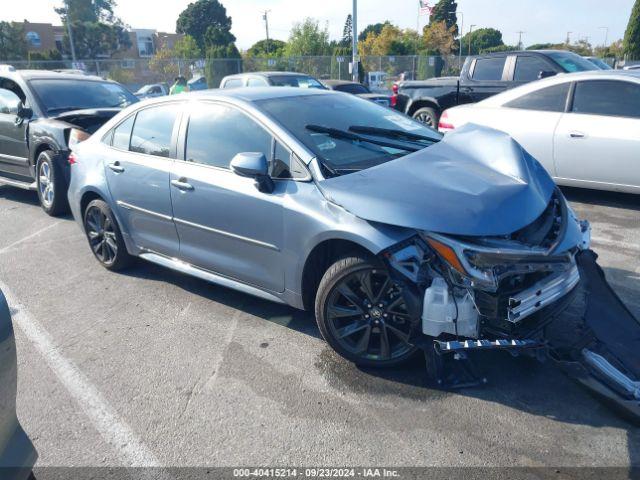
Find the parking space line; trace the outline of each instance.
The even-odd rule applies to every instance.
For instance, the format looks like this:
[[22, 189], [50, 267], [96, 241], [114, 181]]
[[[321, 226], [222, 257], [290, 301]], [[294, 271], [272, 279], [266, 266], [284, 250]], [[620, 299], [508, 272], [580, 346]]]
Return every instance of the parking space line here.
[[151, 451], [136, 435], [131, 428], [106, 401], [97, 389], [73, 362], [64, 357], [49, 334], [18, 300], [11, 290], [0, 281], [0, 288], [3, 292], [9, 304], [15, 311], [13, 315], [13, 323], [24, 333], [40, 354], [62, 384], [83, 410], [103, 438], [117, 453], [122, 459], [126, 466], [139, 467], [159, 467], [160, 463]]
[[0, 248], [0, 255], [10, 250], [14, 247], [22, 243], [27, 241], [40, 235], [46, 231], [62, 223], [62, 220], [59, 220], [33, 233], [2, 248]]

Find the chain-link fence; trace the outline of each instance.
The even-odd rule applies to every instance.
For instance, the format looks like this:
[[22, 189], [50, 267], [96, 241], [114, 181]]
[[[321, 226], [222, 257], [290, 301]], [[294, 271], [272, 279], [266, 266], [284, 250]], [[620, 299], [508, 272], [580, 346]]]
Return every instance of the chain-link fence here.
[[[188, 79], [204, 78], [199, 85], [217, 88], [223, 76], [243, 72], [272, 71], [293, 71], [308, 74], [320, 79], [350, 79], [350, 58], [338, 56], [308, 56], [304, 57], [260, 58], [251, 57], [228, 59], [161, 59], [157, 58], [133, 59], [102, 59], [73, 62], [69, 60], [51, 61], [19, 61], [10, 63], [17, 69], [80, 70], [85, 73], [115, 80], [134, 90], [146, 84], [159, 83], [171, 84], [176, 76], [183, 75]], [[360, 80], [376, 90], [388, 90], [396, 80], [421, 80], [434, 77], [458, 75], [466, 57], [448, 56], [368, 56], [361, 59]]]

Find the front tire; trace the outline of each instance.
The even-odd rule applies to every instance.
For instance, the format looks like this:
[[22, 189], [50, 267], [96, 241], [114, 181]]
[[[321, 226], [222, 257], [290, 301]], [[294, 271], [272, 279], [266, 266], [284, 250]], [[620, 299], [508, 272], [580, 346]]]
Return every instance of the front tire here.
[[132, 263], [133, 258], [127, 251], [125, 243], [115, 218], [108, 204], [102, 200], [97, 199], [90, 202], [85, 210], [83, 220], [85, 232], [91, 249], [95, 257], [101, 265], [110, 270], [117, 271], [127, 267]]
[[415, 353], [416, 347], [408, 343], [411, 326], [411, 319], [402, 295], [401, 287], [394, 282], [385, 268], [374, 260], [359, 256], [350, 256], [336, 261], [325, 273], [318, 288], [315, 304], [315, 315], [322, 336], [337, 353], [360, 366], [373, 367], [390, 367], [398, 365], [406, 361]]
[[40, 203], [45, 213], [51, 216], [58, 216], [68, 211], [68, 202], [66, 196], [66, 187], [61, 169], [53, 159], [53, 155], [51, 151], [47, 150], [39, 153], [36, 164], [36, 182], [38, 195]]
[[434, 109], [430, 107], [424, 107], [420, 108], [414, 112], [413, 117], [416, 120], [434, 129], [438, 129], [438, 124], [439, 116], [438, 112]]

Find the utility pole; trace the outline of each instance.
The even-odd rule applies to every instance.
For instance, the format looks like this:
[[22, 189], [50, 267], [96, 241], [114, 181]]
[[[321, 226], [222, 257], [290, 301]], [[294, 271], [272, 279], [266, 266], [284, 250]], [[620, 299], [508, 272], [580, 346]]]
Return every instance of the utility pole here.
[[523, 48], [522, 39], [522, 34], [527, 33], [523, 31], [517, 31], [519, 32], [515, 32], [519, 35], [518, 48], [520, 50], [524, 49]]
[[605, 27], [599, 27], [599, 29], [601, 29], [605, 30], [605, 34], [604, 39], [603, 48], [605, 48], [607, 47], [608, 39], [608, 27], [604, 26]]
[[266, 35], [266, 49], [268, 55], [270, 52], [269, 30], [268, 23], [268, 14], [271, 10], [265, 10], [263, 13], [263, 19], [265, 23]]
[[464, 19], [463, 12], [461, 11], [456, 11], [455, 13], [460, 16], [461, 20], [460, 21], [460, 27], [459, 32], [460, 36], [459, 45], [459, 67], [461, 70], [462, 66], [461, 56], [462, 54], [462, 42], [464, 31]]
[[[71, 21], [70, 16], [69, 9], [67, 6], [66, 18], [67, 30], [69, 38], [72, 61], [75, 64], [77, 59], [76, 60], [76, 56], [73, 37], [71, 25]], [[75, 65], [74, 66], [75, 69]]]
[[570, 31], [567, 32], [566, 41], [566, 45], [570, 45], [570, 37], [571, 33], [574, 33]]
[[472, 25], [474, 24], [470, 25], [469, 33], [469, 37], [468, 54], [470, 57], [471, 53], [472, 39], [471, 35], [473, 28], [477, 25]]
[[358, 45], [358, 39], [357, 16], [357, 0], [353, 0], [352, 25], [352, 80], [356, 82], [359, 80], [358, 69], [358, 58], [359, 58], [357, 49]]

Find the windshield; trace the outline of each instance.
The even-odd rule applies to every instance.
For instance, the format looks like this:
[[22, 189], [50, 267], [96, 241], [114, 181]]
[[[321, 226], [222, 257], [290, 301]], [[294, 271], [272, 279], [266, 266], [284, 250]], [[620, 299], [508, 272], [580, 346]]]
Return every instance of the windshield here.
[[47, 113], [52, 114], [61, 113], [66, 111], [95, 108], [122, 108], [138, 101], [135, 96], [119, 84], [103, 81], [66, 79], [37, 79], [29, 82]]
[[545, 52], [568, 73], [583, 71], [589, 71], [598, 70], [600, 69], [589, 61], [578, 55], [571, 52], [556, 51]]
[[278, 75], [274, 76], [270, 76], [269, 79], [273, 86], [284, 86], [304, 88], [308, 88], [325, 89], [325, 88], [320, 82], [313, 78], [308, 76]]
[[[283, 126], [313, 153], [317, 156], [322, 163], [334, 172], [347, 173], [371, 167], [405, 155], [411, 151], [426, 147], [441, 139], [442, 135], [404, 115], [366, 100], [353, 96], [329, 94], [325, 95], [307, 95], [269, 99], [256, 102], [260, 108]], [[342, 136], [329, 132], [322, 132], [319, 127], [349, 132], [354, 136], [388, 144], [383, 145], [357, 140], [346, 135]], [[377, 133], [375, 129], [385, 129]], [[417, 139], [420, 135], [427, 139]]]
[[601, 59], [599, 58], [589, 57], [586, 59], [598, 67], [603, 70], [610, 70], [613, 68]]

